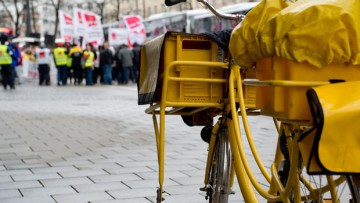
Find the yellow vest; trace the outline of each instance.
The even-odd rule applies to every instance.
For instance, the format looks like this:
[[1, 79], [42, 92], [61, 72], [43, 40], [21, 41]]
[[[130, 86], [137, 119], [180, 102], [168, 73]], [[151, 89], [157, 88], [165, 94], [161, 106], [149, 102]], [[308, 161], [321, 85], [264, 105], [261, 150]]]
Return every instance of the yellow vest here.
[[71, 67], [72, 65], [72, 59], [68, 54], [67, 59], [67, 67]]
[[66, 49], [62, 47], [58, 47], [54, 49], [54, 54], [55, 62], [56, 66], [60, 66], [67, 65], [67, 55], [65, 53]]
[[6, 45], [0, 45], [0, 65], [10, 65], [12, 63], [12, 59], [8, 52], [8, 46]]
[[94, 56], [95, 56], [93, 52], [92, 51], [88, 52], [90, 51], [86, 51], [85, 50], [84, 55], [88, 55], [90, 56], [86, 59], [85, 64], [85, 68], [93, 68], [93, 66]]

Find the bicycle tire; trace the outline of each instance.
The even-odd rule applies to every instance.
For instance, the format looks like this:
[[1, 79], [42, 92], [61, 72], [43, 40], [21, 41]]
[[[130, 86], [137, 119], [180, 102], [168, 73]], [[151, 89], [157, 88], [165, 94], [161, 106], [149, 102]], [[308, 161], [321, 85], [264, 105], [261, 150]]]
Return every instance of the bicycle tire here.
[[213, 157], [213, 161], [210, 174], [210, 180], [209, 182], [211, 190], [211, 194], [209, 199], [209, 203], [228, 203], [229, 194], [231, 193], [230, 182], [230, 177], [232, 162], [232, 158], [229, 140], [228, 135], [227, 127], [220, 127], [218, 137], [216, 142]]

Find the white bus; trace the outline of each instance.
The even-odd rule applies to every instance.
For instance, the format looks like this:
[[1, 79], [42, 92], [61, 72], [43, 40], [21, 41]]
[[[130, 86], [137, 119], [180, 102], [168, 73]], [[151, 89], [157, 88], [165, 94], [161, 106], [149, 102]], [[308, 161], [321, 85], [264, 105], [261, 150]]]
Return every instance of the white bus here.
[[181, 32], [192, 33], [193, 29], [193, 20], [195, 16], [202, 14], [210, 12], [204, 9], [200, 9], [198, 10], [189, 10], [177, 12], [165, 13], [161, 13], [150, 16], [149, 18], [143, 21], [146, 31], [147, 39], [150, 40], [166, 32], [166, 31]]
[[125, 23], [122, 21], [117, 21], [119, 22], [115, 22], [102, 25], [103, 29], [104, 37], [106, 41], [108, 40], [109, 28], [125, 28]]
[[[231, 29], [235, 27], [236, 26], [236, 22], [229, 20], [220, 19], [216, 18], [213, 14], [209, 13], [205, 13], [207, 14], [203, 14], [195, 16], [194, 15], [193, 24], [193, 28], [192, 33], [197, 33], [195, 34], [201, 33]], [[230, 14], [245, 14], [258, 4], [258, 2], [251, 2], [247, 3], [242, 3], [226, 6], [223, 7], [219, 9], [220, 12]]]

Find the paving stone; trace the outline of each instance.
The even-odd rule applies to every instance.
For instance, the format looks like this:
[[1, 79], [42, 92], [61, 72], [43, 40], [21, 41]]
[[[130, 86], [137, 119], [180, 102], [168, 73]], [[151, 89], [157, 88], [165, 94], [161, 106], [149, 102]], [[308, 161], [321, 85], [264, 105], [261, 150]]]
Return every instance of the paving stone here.
[[0, 190], [10, 189], [14, 189], [29, 188], [42, 187], [42, 185], [37, 181], [20, 181], [16, 182], [10, 182], [0, 183]]
[[141, 167], [131, 167], [115, 169], [113, 168], [106, 169], [108, 168], [103, 169], [105, 170], [111, 174], [121, 174], [128, 173], [145, 172], [152, 172], [157, 170], [155, 170], [145, 166]]
[[93, 203], [151, 203], [151, 201], [145, 198], [133, 198], [131, 199], [126, 199], [112, 200], [98, 201], [90, 202]]
[[74, 165], [74, 166], [80, 170], [92, 170], [97, 169], [95, 170], [103, 169], [108, 168], [106, 169], [114, 168], [112, 169], [124, 168], [116, 163], [110, 163], [94, 164], [80, 164], [82, 163]]
[[4, 170], [0, 171], [0, 176], [15, 175], [26, 175], [31, 174], [33, 173], [29, 170], [22, 169], [20, 170]]
[[185, 195], [173, 195], [167, 196], [165, 197], [165, 201], [173, 203], [182, 203], [186, 202], [193, 203], [205, 203], [206, 201], [204, 197], [204, 196], [194, 194], [192, 195], [187, 194]]
[[55, 203], [55, 200], [53, 198], [49, 197], [22, 197], [18, 198], [8, 198], [0, 199], [0, 202], [3, 203], [37, 203], [35, 202], [44, 203]]
[[69, 172], [69, 171], [73, 172], [78, 170], [73, 166], [57, 166], [55, 167], [51, 167], [37, 168], [31, 169], [35, 174], [38, 173], [51, 173], [64, 172]]
[[56, 179], [40, 180], [41, 183], [46, 187], [64, 186], [72, 185], [87, 184], [91, 184], [93, 183], [89, 178], [85, 177], [77, 177], [75, 178], [68, 178]]
[[191, 177], [187, 178], [173, 178], [172, 180], [182, 185], [195, 185], [202, 184], [204, 181], [204, 177]]
[[72, 194], [77, 193], [72, 187], [68, 186], [63, 186], [59, 187], [52, 187], [36, 188], [32, 188], [20, 189], [21, 192], [24, 197], [30, 197], [47, 196], [61, 194]]
[[143, 180], [140, 177], [134, 174], [129, 173], [129, 174], [110, 175], [90, 176], [89, 177], [90, 179], [96, 183], [114, 182], [126, 181], [133, 180]]
[[102, 175], [109, 174], [105, 171], [100, 169], [96, 170], [81, 170], [66, 172], [59, 172], [60, 175], [65, 178], [72, 177], [78, 177], [89, 176]]
[[104, 192], [94, 192], [90, 193], [85, 193], [69, 194], [57, 195], [53, 195], [53, 197], [56, 201], [58, 203], [67, 203], [71, 202], [82, 203], [86, 203], [94, 201], [105, 200], [112, 200], [113, 198], [108, 194]]
[[4, 190], [0, 190], [0, 201], [1, 203], [1, 199], [8, 198], [22, 197], [21, 196], [21, 195], [19, 191], [17, 190], [13, 190], [15, 189], [11, 190], [3, 189]]
[[13, 182], [13, 179], [12, 181], [11, 176], [0, 176], [0, 183], [5, 182]]
[[62, 177], [57, 174], [58, 173], [40, 173], [42, 174], [37, 174], [21, 175], [15, 175], [11, 177], [14, 179], [14, 181], [18, 181], [35, 180], [52, 179], [58, 179]]
[[115, 190], [128, 189], [128, 187], [122, 183], [120, 182], [107, 182], [105, 183], [87, 184], [79, 185], [75, 185], [73, 186], [77, 191], [81, 193], [86, 192], [102, 192], [111, 190]]
[[[183, 178], [190, 177], [184, 173], [177, 171], [166, 171], [164, 175], [166, 179], [167, 178], [169, 179], [174, 178]], [[140, 172], [138, 173], [134, 173], [143, 179], [148, 180], [158, 179], [158, 172]]]
[[108, 191], [109, 194], [117, 199], [126, 199], [135, 198], [139, 198], [156, 195], [156, 187], [152, 188], [146, 188], [136, 189], [118, 190]]
[[[138, 188], [149, 188], [154, 187], [154, 188], [159, 185], [158, 181], [157, 179], [153, 179], [151, 180], [140, 180], [128, 181], [124, 181], [124, 185], [125, 184], [131, 188], [133, 189]], [[179, 185], [180, 184], [170, 179], [165, 179], [164, 181], [164, 185], [167, 186]]]
[[203, 184], [199, 184], [197, 185], [193, 185], [181, 186], [177, 185], [173, 186], [166, 186], [164, 189], [170, 196], [175, 195], [179, 195], [190, 194], [188, 195], [195, 194], [201, 194], [205, 195], [205, 192], [201, 192], [200, 189], [201, 187], [205, 187], [204, 186]]

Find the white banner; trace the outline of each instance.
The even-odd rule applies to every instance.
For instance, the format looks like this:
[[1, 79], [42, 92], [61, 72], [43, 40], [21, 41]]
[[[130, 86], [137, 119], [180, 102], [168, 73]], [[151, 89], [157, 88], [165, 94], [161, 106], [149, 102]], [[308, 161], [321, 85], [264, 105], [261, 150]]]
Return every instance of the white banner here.
[[89, 43], [91, 43], [96, 47], [103, 44], [104, 42], [104, 38], [103, 29], [101, 23], [101, 16], [91, 12], [85, 12], [84, 14], [84, 18], [87, 25], [87, 34], [86, 41]]
[[75, 8], [73, 10], [73, 19], [74, 31], [74, 35], [77, 39], [80, 37], [86, 38], [87, 30], [87, 26], [85, 22], [84, 15], [85, 11], [86, 13], [87, 11], [81, 9]]
[[64, 39], [65, 42], [69, 42], [71, 43], [73, 42], [74, 32], [73, 20], [71, 16], [67, 14], [60, 10], [59, 13], [59, 22], [60, 26], [61, 38]]
[[142, 44], [145, 42], [146, 38], [145, 28], [142, 22], [142, 20], [140, 16], [136, 15], [130, 15], [126, 16], [123, 16], [123, 19], [126, 25], [130, 32], [130, 41], [131, 45], [135, 43]]
[[109, 45], [115, 47], [119, 46], [123, 44], [124, 44], [128, 45], [129, 39], [129, 31], [127, 29], [121, 28], [109, 28], [109, 33], [108, 37]]
[[89, 11], [76, 8], [74, 8], [74, 25], [75, 35], [78, 40], [79, 40], [81, 36], [83, 40], [82, 42], [83, 48], [86, 42], [87, 43], [91, 43], [96, 47], [103, 44], [104, 40], [104, 36], [102, 27], [101, 22], [101, 17], [98, 15], [94, 13]]

